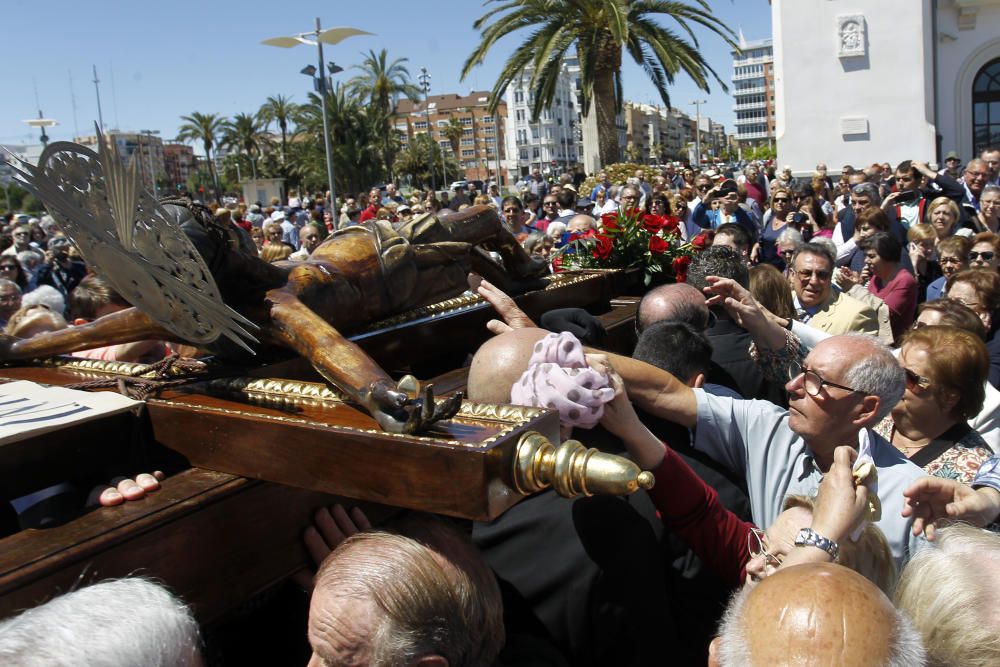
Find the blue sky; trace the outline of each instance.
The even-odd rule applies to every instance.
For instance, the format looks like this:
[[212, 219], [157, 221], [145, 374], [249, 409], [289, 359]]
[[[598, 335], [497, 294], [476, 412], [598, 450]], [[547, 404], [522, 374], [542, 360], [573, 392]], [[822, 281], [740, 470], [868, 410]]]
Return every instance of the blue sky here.
[[[182, 115], [195, 111], [227, 115], [256, 111], [268, 95], [284, 94], [303, 102], [311, 83], [298, 70], [316, 60], [316, 49], [304, 45], [288, 50], [260, 45], [262, 39], [311, 30], [318, 15], [324, 27], [353, 26], [376, 34], [354, 37], [325, 50], [325, 57], [348, 69], [337, 77], [344, 81], [369, 49], [388, 48], [390, 58], [407, 58], [412, 76], [426, 65], [432, 76], [432, 94], [491, 88], [501, 67], [519, 40], [516, 35], [501, 41], [463, 83], [458, 80], [462, 65], [479, 41], [472, 24], [485, 10], [480, 0], [384, 0], [370, 5], [364, 2], [285, 0], [279, 4], [230, 0], [173, 0], [165, 4], [114, 0], [2, 0], [6, 36], [0, 43], [0, 78], [4, 102], [0, 106], [0, 143], [34, 143], [39, 134], [21, 122], [38, 114], [38, 104], [47, 116], [61, 123], [48, 131], [53, 140], [69, 140], [75, 132], [90, 133], [98, 114], [91, 65], [97, 65], [105, 127], [127, 130], [159, 130], [164, 139], [174, 138]], [[717, 15], [735, 31], [740, 27], [748, 40], [770, 37], [770, 8], [767, 0], [716, 0], [710, 3]], [[702, 110], [732, 131], [732, 97], [713, 86], [711, 96], [700, 92], [682, 75], [670, 90], [673, 105], [694, 112], [689, 102], [698, 98], [709, 100]], [[730, 51], [720, 39], [704, 31], [697, 32], [705, 58], [728, 85], [732, 72]], [[623, 70], [627, 100], [656, 103], [659, 99], [644, 73], [629, 60]]]

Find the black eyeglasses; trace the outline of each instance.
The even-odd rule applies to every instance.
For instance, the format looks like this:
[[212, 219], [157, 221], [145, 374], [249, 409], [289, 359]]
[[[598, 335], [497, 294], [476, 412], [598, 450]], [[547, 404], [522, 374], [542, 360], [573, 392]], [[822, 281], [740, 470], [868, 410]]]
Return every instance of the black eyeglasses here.
[[826, 380], [819, 375], [816, 371], [806, 368], [798, 362], [794, 361], [788, 365], [788, 377], [789, 381], [795, 381], [800, 375], [804, 376], [803, 383], [806, 393], [814, 397], [819, 395], [824, 386], [828, 386], [848, 391], [852, 393], [864, 394], [865, 392], [843, 385]]
[[787, 203], [791, 200], [790, 199], [786, 197], [777, 197], [772, 200], [774, 204], [775, 203]]
[[948, 256], [944, 256], [939, 259], [939, 264], [961, 264], [967, 260], [960, 259], [962, 258]]
[[969, 255], [970, 262], [981, 258], [982, 260], [987, 261], [993, 261], [995, 254], [993, 251], [986, 251], [980, 252], [974, 251], [970, 251], [968, 257]]
[[543, 205], [544, 207], [553, 206], [557, 206], [558, 204], [558, 202], [544, 202]]
[[0, 265], [0, 271], [15, 271], [19, 268], [18, 267], [17, 265], [7, 264], [3, 264], [5, 265]]

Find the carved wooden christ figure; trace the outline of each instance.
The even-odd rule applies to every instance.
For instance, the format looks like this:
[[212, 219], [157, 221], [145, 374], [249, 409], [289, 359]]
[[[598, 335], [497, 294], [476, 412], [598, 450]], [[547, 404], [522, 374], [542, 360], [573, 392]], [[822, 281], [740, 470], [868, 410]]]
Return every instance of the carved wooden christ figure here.
[[[91, 323], [22, 340], [4, 338], [0, 343], [0, 360], [29, 359], [148, 339], [161, 339], [198, 345], [226, 358], [244, 358], [263, 344], [283, 346], [303, 355], [328, 380], [371, 413], [384, 430], [411, 433], [456, 413], [462, 396], [436, 402], [429, 392], [397, 384], [362, 349], [344, 337], [368, 323], [463, 293], [470, 270], [512, 290], [537, 285], [546, 265], [530, 257], [505, 228], [494, 210], [482, 205], [448, 216], [418, 218], [396, 230], [382, 221], [334, 232], [305, 262], [269, 264], [258, 258], [248, 235], [236, 226], [219, 226], [207, 208], [185, 199], [157, 200], [135, 187], [134, 171], [124, 170], [114, 148], [102, 141], [100, 154], [64, 141], [47, 147], [37, 168], [23, 164], [19, 175], [24, 185], [38, 196], [81, 251], [86, 261], [136, 307], [99, 318]], [[496, 264], [487, 251], [499, 253], [504, 265]]]

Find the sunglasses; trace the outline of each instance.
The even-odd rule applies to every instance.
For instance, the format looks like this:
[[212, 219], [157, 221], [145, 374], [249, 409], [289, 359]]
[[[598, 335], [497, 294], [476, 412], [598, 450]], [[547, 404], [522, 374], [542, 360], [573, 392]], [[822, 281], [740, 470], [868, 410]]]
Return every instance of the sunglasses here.
[[906, 378], [907, 387], [916, 394], [918, 389], [922, 391], [927, 389], [931, 386], [932, 382], [930, 379], [920, 375], [909, 369], [904, 367], [904, 371]]
[[790, 199], [786, 197], [779, 197], [772, 199], [773, 203], [787, 203], [791, 200]]
[[986, 251], [980, 252], [974, 251], [970, 251], [969, 256], [970, 262], [981, 258], [982, 260], [987, 261], [993, 261], [995, 254], [993, 251]]

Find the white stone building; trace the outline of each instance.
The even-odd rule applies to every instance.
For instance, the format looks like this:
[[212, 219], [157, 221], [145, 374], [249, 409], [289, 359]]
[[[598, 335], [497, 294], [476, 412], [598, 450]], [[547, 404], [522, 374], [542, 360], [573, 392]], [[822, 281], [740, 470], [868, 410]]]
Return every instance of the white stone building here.
[[940, 163], [945, 152], [956, 150], [965, 163], [987, 145], [1000, 144], [1000, 0], [772, 0], [778, 160], [800, 174], [810, 172], [820, 160], [837, 172], [845, 163], [857, 166], [916, 158]]

